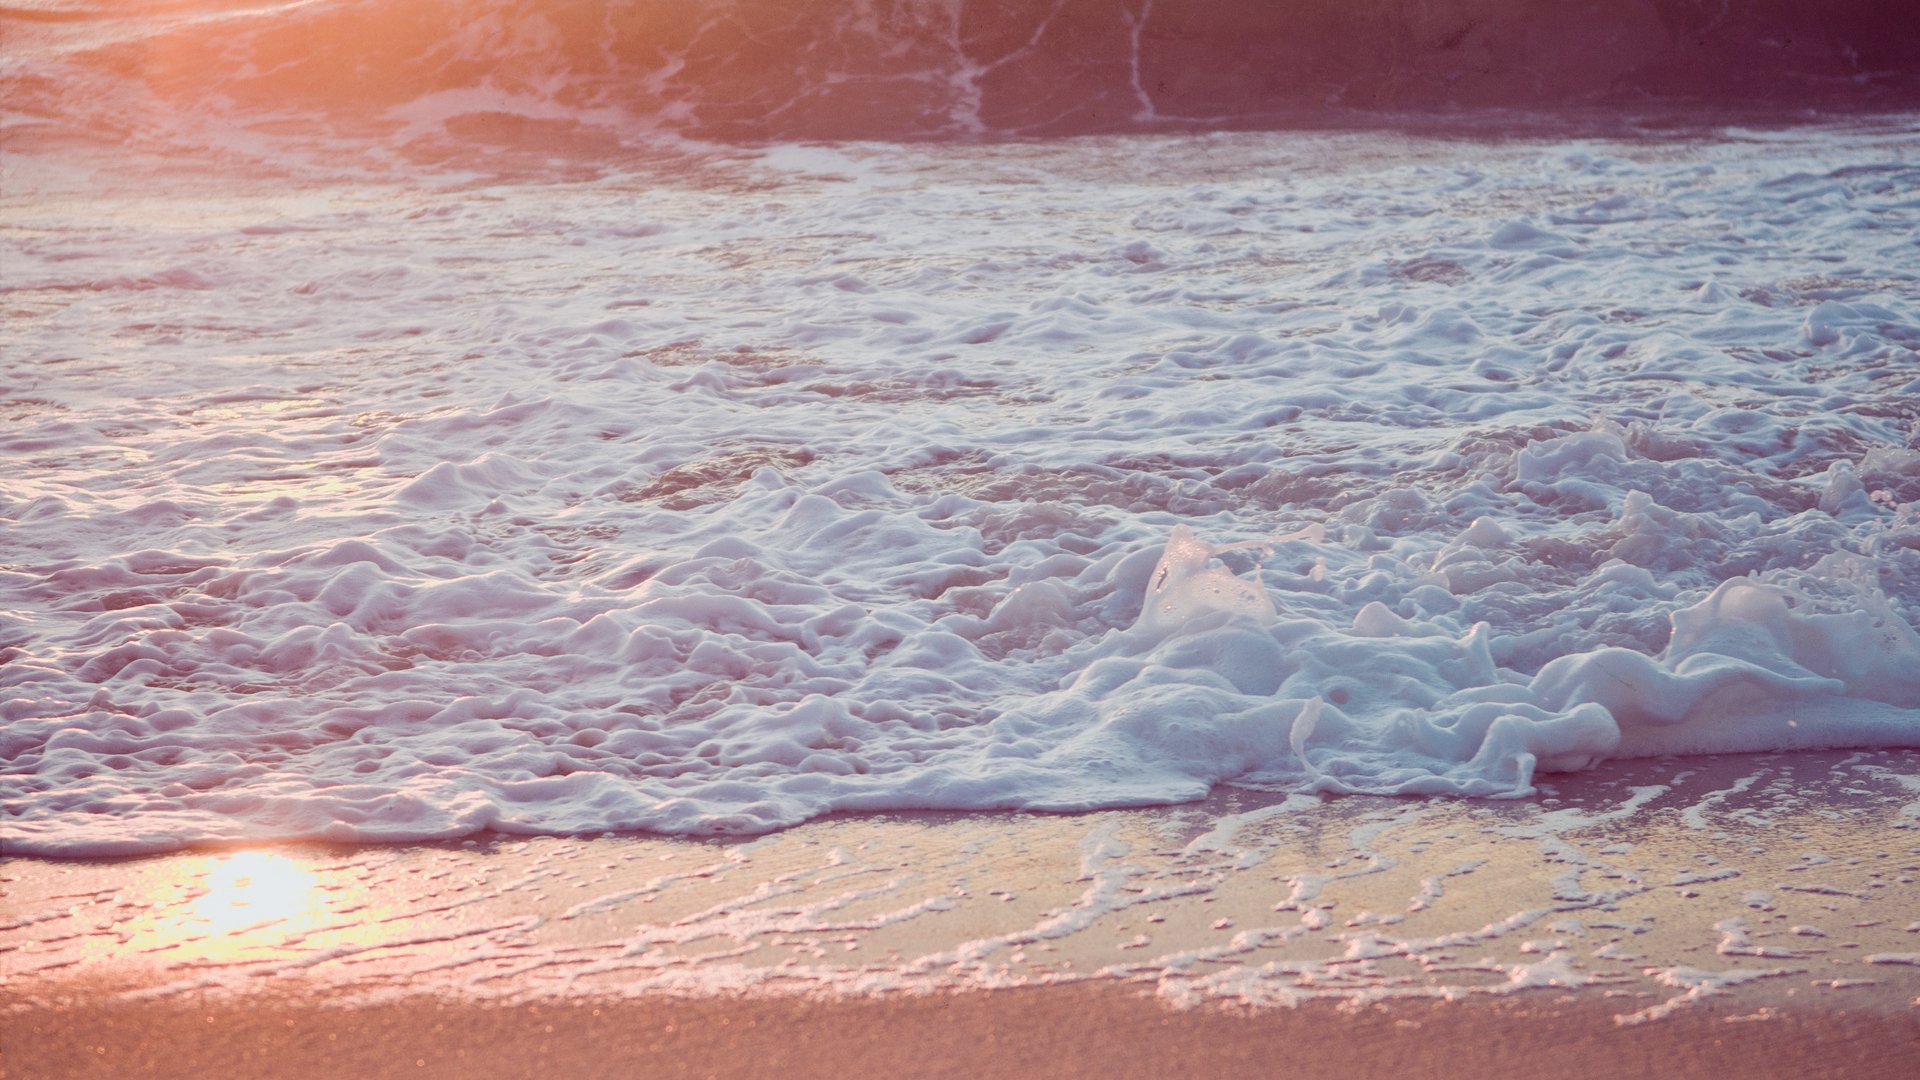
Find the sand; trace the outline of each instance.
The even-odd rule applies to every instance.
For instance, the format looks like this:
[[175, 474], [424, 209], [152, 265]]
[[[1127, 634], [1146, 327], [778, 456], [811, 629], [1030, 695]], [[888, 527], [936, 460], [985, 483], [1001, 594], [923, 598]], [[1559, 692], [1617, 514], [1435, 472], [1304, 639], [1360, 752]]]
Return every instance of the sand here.
[[510, 1006], [428, 1001], [353, 1007], [297, 1002], [269, 992], [236, 1002], [141, 1004], [98, 1002], [31, 1014], [8, 1025], [9, 1076], [231, 1077], [731, 1077], [998, 1076], [1140, 1078], [1177, 1076], [1464, 1077], [1706, 1076], [1871, 1078], [1912, 1076], [1920, 1023], [1905, 1015], [1789, 1011], [1735, 1026], [1724, 1011], [1708, 1009], [1650, 1027], [1620, 1028], [1595, 1006], [1556, 1001], [1527, 1004], [1404, 1004], [1348, 1009], [1323, 1004], [1288, 1010], [1172, 1009], [1123, 988], [1084, 985], [860, 1000], [675, 999]]
[[1308, 797], [1229, 790], [1190, 806], [1099, 813], [845, 816], [748, 841], [495, 837], [435, 846], [231, 850], [101, 862], [9, 860], [0, 928], [0, 1021], [7, 1076], [796, 1076], [1533, 1075], [1907, 1076], [1920, 1064], [1920, 754], [1866, 751], [1627, 762], [1551, 781], [1535, 799], [1491, 801]]

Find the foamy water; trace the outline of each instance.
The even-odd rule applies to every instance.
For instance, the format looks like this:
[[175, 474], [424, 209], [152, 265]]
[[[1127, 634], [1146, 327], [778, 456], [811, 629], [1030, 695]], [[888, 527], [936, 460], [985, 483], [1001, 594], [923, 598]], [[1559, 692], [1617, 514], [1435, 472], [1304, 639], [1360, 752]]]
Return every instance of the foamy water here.
[[[244, 839], [418, 840], [480, 833], [763, 833], [837, 810], [1117, 807], [1197, 800], [1221, 783], [1313, 791], [1526, 797], [1538, 775], [1623, 756], [1920, 745], [1920, 140], [1909, 117], [1621, 139], [1422, 137], [1402, 132], [1135, 134], [1038, 142], [717, 146], [637, 134], [617, 153], [468, 140], [457, 158], [418, 172], [423, 126], [458, 142], [470, 93], [406, 86], [365, 138], [209, 121], [171, 151], [100, 149], [82, 129], [9, 113], [26, 151], [6, 157], [0, 452], [0, 838], [17, 854], [117, 855]], [[105, 76], [75, 59], [191, 34], [64, 20], [20, 51], [6, 77], [56, 102]], [[614, 116], [548, 93], [574, 125]], [[147, 116], [144, 139], [181, 137]]]
[[[104, 855], [246, 840], [419, 840], [481, 833], [763, 832], [843, 809], [1085, 809], [1197, 800], [1221, 783], [1312, 792], [1528, 797], [1538, 776], [1646, 754], [1920, 746], [1920, 247], [1920, 144], [1911, 116], [1726, 128], [1727, 108], [1898, 107], [1920, 97], [1906, 22], [1866, 3], [1784, 13], [1737, 1], [1712, 14], [1646, 4], [1264, 10], [1231, 19], [1181, 0], [996, 8], [959, 0], [788, 8], [659, 0], [191, 2], [126, 11], [37, 0], [0, 12], [6, 221], [0, 366], [0, 840], [19, 854]], [[1520, 105], [1609, 112], [1385, 118], [1352, 109]], [[966, 141], [807, 144], [819, 135]], [[1218, 130], [1344, 123], [1358, 133]]]

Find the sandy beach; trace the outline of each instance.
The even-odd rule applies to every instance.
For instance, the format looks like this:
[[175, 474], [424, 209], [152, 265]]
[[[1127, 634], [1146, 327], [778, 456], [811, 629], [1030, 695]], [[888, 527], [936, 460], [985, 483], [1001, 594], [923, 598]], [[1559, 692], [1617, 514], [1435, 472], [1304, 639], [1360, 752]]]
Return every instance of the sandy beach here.
[[1175, 1078], [1920, 1078], [1920, 17], [1889, 0], [1384, 0], [1228, 5], [1192, 0], [288, 0], [23, 0], [0, 8], [0, 1078]]
[[1907, 1076], [1920, 1059], [1920, 823], [1914, 753], [1887, 751], [1636, 761], [1560, 778], [1534, 801], [1325, 798], [1229, 790], [1190, 806], [1081, 815], [845, 815], [754, 840], [508, 838], [416, 847], [295, 847], [186, 853], [124, 861], [11, 860], [6, 868], [4, 1031], [8, 1076], [931, 1076], [1396, 1075], [1594, 1075]]
[[1543, 1078], [1665, 1075], [1694, 1076], [1895, 1078], [1912, 1075], [1920, 1024], [1911, 1016], [1856, 1011], [1786, 1010], [1753, 1020], [1714, 1006], [1649, 1027], [1621, 1028], [1602, 1006], [1555, 1000], [1529, 1004], [1401, 1004], [1348, 1009], [1320, 1004], [1292, 1010], [1170, 1009], [1135, 992], [1112, 987], [1066, 986], [850, 1001], [791, 999], [658, 999], [509, 1006], [437, 1001], [346, 1007], [299, 1001], [268, 993], [220, 1003], [90, 1004], [34, 1012], [9, 1026], [10, 1076], [246, 1077], [678, 1077], [1011, 1076], [1040, 1077], [1286, 1076], [1427, 1078], [1521, 1074]]

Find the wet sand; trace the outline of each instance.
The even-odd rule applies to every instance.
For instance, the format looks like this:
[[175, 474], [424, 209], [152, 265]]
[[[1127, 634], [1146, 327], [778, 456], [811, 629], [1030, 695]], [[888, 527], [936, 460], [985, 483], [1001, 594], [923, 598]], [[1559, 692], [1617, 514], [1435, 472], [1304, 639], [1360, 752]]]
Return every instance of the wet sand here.
[[1524, 1004], [1406, 1003], [1348, 1009], [1326, 1004], [1279, 1010], [1210, 1007], [1178, 1011], [1122, 987], [1078, 985], [870, 999], [662, 999], [497, 1006], [437, 1000], [344, 1007], [300, 1002], [267, 991], [230, 1001], [146, 1003], [94, 1001], [8, 1020], [8, 1076], [230, 1077], [785, 1077], [1032, 1077], [1311, 1076], [1319, 1078], [1512, 1076], [1545, 1079], [1597, 1076], [1909, 1077], [1920, 1062], [1920, 1021], [1910, 1015], [1790, 1010], [1734, 1024], [1723, 1010], [1704, 1010], [1650, 1026], [1621, 1027], [1604, 1007], [1561, 1000]]
[[1535, 799], [1503, 801], [1325, 798], [1229, 790], [1191, 806], [1097, 813], [844, 816], [752, 840], [500, 838], [427, 846], [230, 850], [113, 861], [9, 860], [0, 926], [0, 1025], [8, 1077], [693, 1075], [1324, 1076], [1592, 1075], [1909, 1076], [1920, 1067], [1920, 754], [1897, 751], [1631, 761], [1549, 781]]

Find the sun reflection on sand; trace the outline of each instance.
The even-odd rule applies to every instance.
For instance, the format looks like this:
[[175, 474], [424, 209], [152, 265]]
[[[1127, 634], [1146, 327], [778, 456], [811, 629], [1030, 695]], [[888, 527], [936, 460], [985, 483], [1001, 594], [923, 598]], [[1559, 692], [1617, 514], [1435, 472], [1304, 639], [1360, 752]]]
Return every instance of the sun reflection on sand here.
[[295, 920], [312, 923], [320, 913], [323, 904], [312, 872], [288, 857], [265, 851], [242, 851], [227, 856], [208, 871], [205, 881], [206, 892], [193, 902], [184, 921], [198, 923], [214, 934], [237, 934], [264, 924]]
[[268, 850], [244, 850], [183, 861], [173, 875], [152, 885], [147, 917], [128, 927], [128, 945], [136, 952], [161, 953], [174, 960], [186, 957], [210, 961], [238, 960], [262, 951], [280, 951], [303, 942], [311, 935], [337, 930], [341, 916], [364, 908], [351, 889], [327, 880], [310, 859]]

